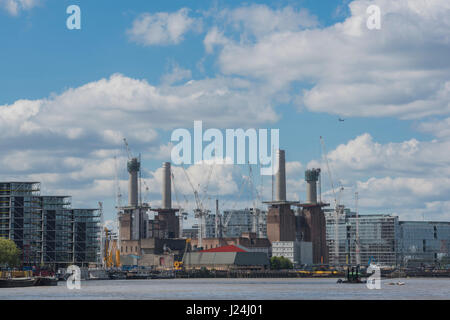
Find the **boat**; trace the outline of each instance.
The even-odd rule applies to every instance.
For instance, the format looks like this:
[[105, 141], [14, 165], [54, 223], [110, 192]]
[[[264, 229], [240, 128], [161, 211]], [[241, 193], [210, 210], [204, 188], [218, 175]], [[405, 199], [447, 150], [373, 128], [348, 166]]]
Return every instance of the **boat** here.
[[135, 280], [138, 279], [150, 279], [152, 275], [147, 273], [127, 273], [126, 278], [127, 279]]
[[58, 284], [58, 278], [56, 277], [36, 277], [35, 286], [57, 286]]
[[346, 280], [338, 279], [337, 282], [338, 284], [343, 283], [350, 283], [355, 284], [367, 283], [367, 281], [361, 279], [360, 268], [361, 267], [357, 266], [355, 267], [348, 267], [346, 271]]
[[402, 285], [405, 285], [405, 282], [397, 281], [399, 282], [390, 282], [389, 285], [400, 285], [398, 286]]
[[127, 279], [127, 275], [125, 273], [121, 272], [110, 272], [109, 275], [109, 279], [114, 280], [122, 280]]
[[31, 277], [27, 277], [23, 278], [14, 278], [4, 279], [0, 279], [0, 288], [5, 288], [24, 287], [30, 287], [35, 285], [36, 281], [36, 279]]

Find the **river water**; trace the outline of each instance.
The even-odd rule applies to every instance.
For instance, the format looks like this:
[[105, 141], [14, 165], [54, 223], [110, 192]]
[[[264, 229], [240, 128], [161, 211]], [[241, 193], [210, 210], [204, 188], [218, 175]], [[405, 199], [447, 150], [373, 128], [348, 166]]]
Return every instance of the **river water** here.
[[[295, 279], [178, 279], [156, 280], [94, 280], [81, 282], [81, 289], [68, 289], [65, 282], [59, 282], [57, 287], [8, 288], [0, 289], [0, 299], [67, 299], [71, 300], [82, 299], [94, 300], [107, 299], [149, 299], [164, 300], [168, 299], [181, 300], [213, 300], [224, 299], [245, 300], [249, 299], [260, 300], [323, 299], [444, 299], [450, 300], [450, 278], [429, 278], [387, 279], [381, 281], [381, 289], [368, 289], [365, 284], [337, 284], [335, 279], [321, 279], [297, 278]], [[388, 284], [397, 281], [406, 282], [401, 286]]]

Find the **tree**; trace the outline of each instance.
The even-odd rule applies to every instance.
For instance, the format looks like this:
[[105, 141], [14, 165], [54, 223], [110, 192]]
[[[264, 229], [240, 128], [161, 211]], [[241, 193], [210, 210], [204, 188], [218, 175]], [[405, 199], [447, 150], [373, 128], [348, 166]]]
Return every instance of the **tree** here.
[[280, 257], [273, 256], [270, 260], [271, 268], [271, 269], [275, 270], [286, 269], [291, 269], [293, 268], [293, 264], [292, 263], [289, 259], [282, 256]]
[[280, 261], [278, 257], [272, 256], [274, 257], [271, 257], [270, 261], [270, 265], [271, 269], [276, 270], [282, 269], [281, 268]]
[[284, 257], [280, 257], [281, 259], [281, 269], [292, 269], [293, 267], [292, 263], [289, 259]]
[[20, 258], [21, 252], [20, 250], [12, 240], [6, 239], [0, 239], [0, 266], [4, 265], [5, 266], [11, 267], [15, 267], [20, 265]]

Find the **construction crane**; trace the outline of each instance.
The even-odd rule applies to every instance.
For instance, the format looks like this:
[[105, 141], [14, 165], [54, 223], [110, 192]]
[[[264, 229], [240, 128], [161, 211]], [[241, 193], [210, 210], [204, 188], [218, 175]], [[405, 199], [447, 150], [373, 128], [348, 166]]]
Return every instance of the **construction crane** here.
[[[260, 202], [261, 204], [261, 198], [256, 187], [255, 186], [253, 182], [253, 175], [252, 168], [249, 162], [248, 161], [249, 175], [249, 185], [251, 192], [252, 200], [253, 204], [252, 217], [253, 215], [252, 231], [258, 235], [258, 236], [262, 236], [259, 233], [259, 223], [261, 210], [257, 207], [257, 199], [259, 204]], [[254, 190], [255, 192], [252, 191]]]
[[106, 268], [119, 267], [120, 265], [120, 252], [117, 247], [117, 242], [112, 236], [111, 230], [104, 228], [105, 238], [104, 263], [104, 264]]
[[207, 197], [207, 193], [209, 185], [213, 170], [215, 162], [214, 160], [211, 166], [210, 164], [209, 172], [207, 178], [207, 180], [204, 191], [202, 201], [205, 201], [206, 197]]
[[219, 199], [216, 199], [216, 203], [215, 222], [215, 234], [216, 238], [222, 238], [223, 236], [223, 232], [220, 213], [219, 208]]
[[228, 232], [228, 226], [230, 221], [233, 214], [233, 210], [229, 210], [231, 211], [228, 211], [228, 214], [226, 218], [225, 219], [224, 223], [222, 225], [223, 230], [225, 230], [225, 232]]
[[196, 207], [194, 210], [194, 217], [198, 219], [199, 223], [198, 222], [199, 227], [198, 236], [198, 247], [202, 248], [203, 242], [202, 244], [202, 240], [204, 237], [204, 227], [205, 229], [204, 222], [204, 216], [208, 214], [209, 212], [210, 211], [203, 209], [203, 204], [201, 200], [198, 192], [194, 187], [188, 174], [184, 167], [182, 166], [183, 171], [190, 186], [193, 191], [196, 205]]
[[147, 201], [149, 197], [149, 188], [147, 184], [143, 178], [142, 181], [142, 182], [145, 188], [145, 195], [142, 201], [143, 201], [143, 204], [147, 203], [148, 205]]
[[105, 239], [104, 254], [103, 252], [104, 258], [104, 264], [106, 268], [110, 268], [112, 265], [112, 256], [110, 252], [110, 239], [109, 230], [105, 227], [104, 229]]
[[356, 264], [359, 265], [361, 264], [360, 255], [360, 246], [359, 229], [359, 225], [358, 206], [358, 200], [359, 196], [358, 192], [355, 192], [355, 210], [356, 236], [356, 249], [355, 247], [356, 255]]
[[235, 209], [238, 202], [244, 190], [244, 184], [245, 186], [247, 181], [248, 183], [248, 178], [244, 176], [242, 177], [242, 181], [239, 187], [239, 191], [238, 196], [231, 208], [228, 212], [228, 214], [225, 218], [225, 214], [221, 217], [226, 219], [225, 220], [221, 225], [222, 229], [222, 233], [223, 233], [227, 234], [228, 232], [229, 223], [232, 217], [234, 209]]
[[130, 150], [129, 145], [126, 139], [127, 138], [123, 138], [123, 139], [127, 153], [127, 154], [129, 161], [132, 157], [131, 151]]
[[339, 213], [341, 209], [338, 203], [334, 186], [334, 184], [330, 168], [328, 159], [324, 140], [322, 136], [320, 136], [320, 141], [321, 141], [323, 157], [325, 158], [326, 165], [327, 167], [327, 171], [332, 189], [334, 200], [334, 212], [335, 222], [334, 231], [335, 235], [334, 248], [334, 262], [336, 266], [339, 265]]
[[[173, 172], [171, 172], [172, 182], [175, 194], [175, 196], [179, 211], [179, 234], [182, 235], [183, 227], [183, 220], [187, 220], [188, 213], [183, 211], [183, 209], [181, 206], [178, 195], [178, 192], [175, 181], [175, 176]], [[186, 197], [183, 195], [184, 196], [186, 201], [187, 201]]]
[[117, 156], [114, 156], [114, 180], [115, 198], [115, 207], [118, 208], [122, 207], [121, 200], [122, 197], [118, 175]]
[[[176, 270], [181, 270], [179, 269], [185, 268], [185, 262], [186, 256], [188, 252], [191, 252], [191, 238], [187, 238], [185, 244], [184, 255], [183, 253], [182, 261], [177, 263], [176, 261], [174, 266]], [[190, 260], [189, 263], [188, 265], [190, 265]]]
[[[101, 231], [100, 234], [100, 263], [104, 268], [104, 262], [102, 258], [102, 257], [104, 250], [104, 242], [103, 231]], [[103, 204], [102, 202], [98, 202], [99, 207], [100, 219], [101, 223], [101, 227], [103, 227], [104, 223], [103, 210]]]

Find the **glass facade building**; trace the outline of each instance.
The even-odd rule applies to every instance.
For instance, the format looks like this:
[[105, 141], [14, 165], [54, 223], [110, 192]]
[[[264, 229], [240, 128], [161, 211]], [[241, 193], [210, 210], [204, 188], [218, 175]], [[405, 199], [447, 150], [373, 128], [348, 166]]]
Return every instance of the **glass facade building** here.
[[[384, 266], [395, 266], [397, 262], [398, 217], [384, 214], [362, 215], [357, 215], [348, 209], [342, 208], [337, 218], [333, 210], [325, 210], [326, 226], [326, 235], [330, 264], [337, 265], [355, 264], [367, 265], [371, 263], [375, 263]], [[357, 252], [359, 246], [359, 255]]]
[[[398, 216], [382, 214], [358, 215], [346, 208], [341, 208], [337, 218], [334, 210], [325, 210], [327, 242], [330, 263], [335, 265], [358, 264], [358, 255], [360, 265], [367, 265], [372, 262], [384, 266], [419, 266], [430, 265], [437, 266], [450, 264], [450, 222], [410, 221], [399, 221]], [[359, 255], [357, 252], [359, 239]]]
[[399, 224], [399, 238], [398, 245], [399, 263], [404, 266], [439, 265], [441, 264], [446, 265], [450, 264], [449, 252], [450, 250], [450, 222], [407, 221], [401, 221]]

